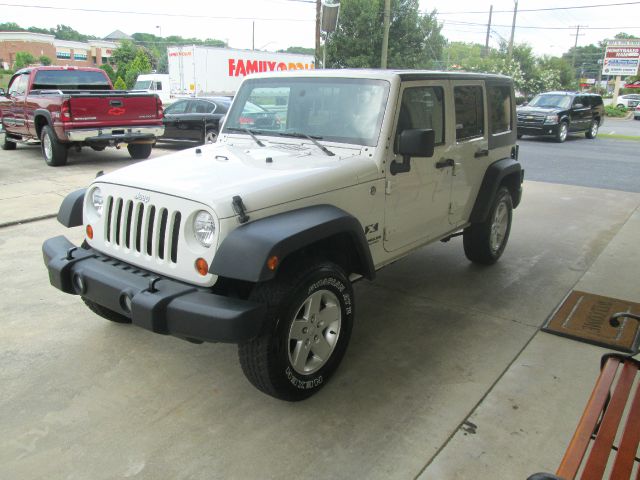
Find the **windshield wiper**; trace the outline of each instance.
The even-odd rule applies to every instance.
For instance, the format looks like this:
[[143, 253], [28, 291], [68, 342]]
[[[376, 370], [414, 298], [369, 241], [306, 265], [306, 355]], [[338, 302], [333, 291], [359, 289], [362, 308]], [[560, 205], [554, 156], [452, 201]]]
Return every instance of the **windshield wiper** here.
[[226, 127], [225, 130], [239, 132], [243, 132], [249, 134], [252, 138], [259, 146], [264, 147], [264, 143], [260, 140], [258, 138], [252, 130], [248, 128], [247, 128]]
[[279, 132], [278, 135], [283, 136], [287, 136], [297, 138], [304, 138], [309, 140], [320, 149], [329, 156], [334, 156], [335, 154], [329, 150], [323, 145], [316, 140], [322, 140], [323, 137], [317, 136], [311, 136], [303, 133], [295, 132]]

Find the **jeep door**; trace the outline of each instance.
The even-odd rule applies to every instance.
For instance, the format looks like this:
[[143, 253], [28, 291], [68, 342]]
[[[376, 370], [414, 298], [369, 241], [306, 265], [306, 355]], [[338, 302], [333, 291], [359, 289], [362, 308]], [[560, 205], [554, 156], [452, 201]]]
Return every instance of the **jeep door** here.
[[[423, 243], [443, 235], [449, 230], [447, 218], [451, 188], [451, 168], [446, 167], [452, 136], [448, 121], [448, 110], [452, 110], [451, 101], [450, 81], [445, 80], [439, 81], [418, 81], [402, 83], [400, 94], [400, 99], [395, 116], [395, 127], [393, 131], [393, 150], [387, 158], [386, 179], [385, 224], [384, 247], [386, 251], [394, 251], [413, 244]], [[435, 134], [434, 156], [430, 157], [411, 157], [410, 162], [410, 171], [392, 175], [389, 166], [392, 162], [403, 162], [402, 156], [398, 152], [399, 135], [405, 129], [433, 129]]]
[[455, 132], [454, 147], [449, 156], [454, 160], [453, 164], [449, 169], [452, 176], [451, 186], [452, 190], [449, 212], [449, 223], [456, 226], [466, 222], [478, 189], [489, 161], [488, 135], [487, 128], [488, 120], [486, 110], [487, 101], [484, 80], [457, 80], [452, 82], [454, 106], [455, 110]]

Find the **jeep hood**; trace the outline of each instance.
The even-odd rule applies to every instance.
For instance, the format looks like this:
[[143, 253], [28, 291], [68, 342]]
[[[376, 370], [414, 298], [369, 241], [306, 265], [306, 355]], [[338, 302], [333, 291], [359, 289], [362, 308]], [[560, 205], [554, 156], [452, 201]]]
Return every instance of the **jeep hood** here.
[[253, 143], [240, 145], [216, 144], [190, 149], [135, 164], [99, 177], [95, 182], [121, 185], [136, 188], [142, 191], [158, 192], [197, 201], [212, 207], [220, 219], [236, 215], [232, 207], [232, 197], [240, 195], [248, 212], [347, 187], [379, 177], [378, 169], [373, 159], [360, 157], [360, 148], [327, 146], [336, 155], [328, 156], [313, 145], [298, 144], [270, 144], [262, 148]]

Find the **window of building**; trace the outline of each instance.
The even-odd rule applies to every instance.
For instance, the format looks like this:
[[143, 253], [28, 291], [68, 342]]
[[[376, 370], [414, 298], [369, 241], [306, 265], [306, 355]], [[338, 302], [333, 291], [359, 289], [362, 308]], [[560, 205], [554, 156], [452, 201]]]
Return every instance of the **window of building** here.
[[454, 87], [454, 94], [456, 118], [456, 141], [464, 141], [484, 136], [484, 123], [483, 92], [482, 86], [458, 86]]
[[87, 53], [85, 52], [74, 52], [74, 60], [87, 60]]
[[511, 130], [511, 112], [512, 108], [511, 101], [511, 89], [507, 86], [489, 86], [487, 89], [487, 94], [490, 118], [490, 133], [494, 135], [506, 132]]
[[71, 55], [69, 51], [56, 51], [56, 58], [61, 59], [70, 59], [71, 57]]

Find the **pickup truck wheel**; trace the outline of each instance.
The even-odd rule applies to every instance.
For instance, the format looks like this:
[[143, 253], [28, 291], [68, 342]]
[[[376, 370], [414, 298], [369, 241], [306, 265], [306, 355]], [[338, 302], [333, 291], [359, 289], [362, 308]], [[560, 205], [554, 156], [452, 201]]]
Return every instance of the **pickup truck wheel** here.
[[488, 216], [486, 220], [481, 223], [473, 224], [465, 229], [463, 233], [463, 241], [465, 254], [469, 260], [473, 262], [486, 265], [495, 264], [502, 254], [505, 248], [509, 237], [512, 220], [512, 199], [507, 187], [501, 187], [498, 191]]
[[586, 138], [591, 139], [595, 139], [598, 133], [599, 125], [599, 124], [598, 120], [593, 119], [595, 120], [592, 120], [590, 128], [585, 133]]
[[92, 150], [99, 152], [103, 151], [107, 148], [104, 146], [97, 146], [93, 145], [95, 146], [91, 146]]
[[251, 296], [252, 300], [266, 303], [268, 307], [267, 327], [260, 336], [240, 345], [238, 351], [241, 366], [246, 377], [259, 390], [276, 398], [288, 401], [298, 401], [309, 397], [319, 390], [336, 370], [344, 355], [351, 335], [354, 314], [353, 289], [342, 268], [330, 262], [321, 262], [288, 275], [284, 275], [273, 281], [257, 285]]
[[0, 148], [3, 150], [15, 150], [16, 148], [16, 143], [8, 140], [6, 133], [6, 132], [0, 125]]
[[131, 157], [131, 158], [139, 160], [140, 159], [146, 159], [150, 156], [153, 146], [152, 144], [127, 144], [127, 149]]
[[49, 125], [45, 125], [42, 129], [41, 134], [41, 146], [43, 157], [48, 166], [62, 166], [67, 163], [68, 149], [66, 145], [60, 143], [52, 129]]
[[568, 124], [565, 120], [559, 124], [558, 129], [556, 133], [556, 140], [558, 143], [562, 143], [566, 140], [568, 133]]
[[131, 319], [125, 316], [107, 308], [100, 305], [82, 296], [83, 301], [90, 310], [96, 314], [110, 321], [118, 323], [132, 323]]
[[208, 144], [215, 143], [217, 139], [218, 134], [219, 133], [214, 130], [207, 130], [204, 137], [204, 144]]

